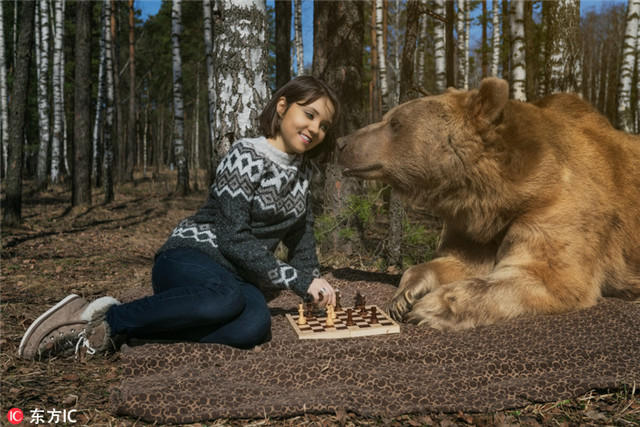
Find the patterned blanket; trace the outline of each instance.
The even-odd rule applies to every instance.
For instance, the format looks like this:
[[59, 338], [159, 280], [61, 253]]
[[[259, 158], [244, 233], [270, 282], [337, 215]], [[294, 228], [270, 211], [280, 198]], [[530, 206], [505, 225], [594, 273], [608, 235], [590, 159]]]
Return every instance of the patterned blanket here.
[[[223, 418], [289, 417], [309, 413], [333, 413], [340, 408], [365, 416], [393, 417], [402, 414], [435, 412], [486, 412], [521, 407], [534, 402], [550, 402], [578, 396], [592, 389], [607, 389], [640, 383], [640, 305], [608, 298], [592, 308], [567, 314], [516, 319], [503, 324], [455, 333], [445, 333], [423, 327], [402, 324], [400, 334], [336, 340], [298, 340], [284, 313], [295, 313], [299, 299], [292, 293], [285, 292], [270, 301], [273, 318], [273, 340], [253, 350], [239, 350], [220, 345], [184, 343], [168, 344], [148, 344], [122, 349], [122, 381], [111, 393], [112, 410], [151, 422], [166, 423], [187, 423]], [[367, 303], [382, 305], [393, 292], [400, 277], [338, 269], [328, 279], [343, 294], [342, 305], [350, 306], [357, 291], [366, 297]]]

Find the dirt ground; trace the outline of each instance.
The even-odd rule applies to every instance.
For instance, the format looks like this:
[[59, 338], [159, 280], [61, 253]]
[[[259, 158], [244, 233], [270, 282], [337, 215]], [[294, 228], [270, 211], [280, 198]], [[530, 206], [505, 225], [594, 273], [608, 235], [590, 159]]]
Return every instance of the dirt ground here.
[[[25, 425], [32, 410], [75, 410], [76, 425], [141, 426], [150, 425], [136, 419], [114, 416], [108, 411], [109, 388], [119, 382], [119, 355], [88, 357], [76, 362], [72, 356], [52, 359], [46, 362], [31, 362], [17, 359], [17, 349], [22, 335], [31, 322], [46, 309], [70, 293], [76, 293], [88, 299], [109, 295], [125, 300], [144, 292], [150, 285], [150, 273], [154, 254], [177, 222], [197, 209], [206, 198], [203, 190], [182, 198], [171, 194], [175, 179], [166, 174], [161, 181], [138, 177], [136, 183], [117, 187], [115, 201], [106, 205], [102, 204], [102, 191], [94, 190], [94, 204], [87, 208], [70, 209], [70, 190], [57, 186], [45, 192], [27, 192], [23, 198], [23, 225], [15, 228], [2, 227], [0, 325], [1, 421], [7, 425], [7, 412], [12, 408], [20, 408], [25, 414]], [[311, 414], [287, 419], [229, 420], [224, 419], [196, 425], [389, 425], [393, 426], [452, 425], [618, 425], [623, 426], [640, 425], [640, 393], [634, 389], [619, 390], [596, 390], [571, 400], [534, 405], [497, 413], [468, 413], [416, 415], [409, 414], [393, 419], [360, 417], [351, 413], [316, 415]], [[354, 262], [335, 255], [320, 257], [324, 266], [374, 269], [374, 263], [367, 264], [360, 255]]]

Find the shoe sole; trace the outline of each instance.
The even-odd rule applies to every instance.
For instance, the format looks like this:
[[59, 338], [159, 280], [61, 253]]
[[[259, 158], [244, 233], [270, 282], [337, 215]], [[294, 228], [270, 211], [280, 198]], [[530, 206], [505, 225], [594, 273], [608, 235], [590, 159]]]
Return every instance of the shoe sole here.
[[23, 353], [24, 347], [31, 335], [32, 331], [36, 329], [40, 324], [61, 307], [71, 301], [77, 298], [80, 298], [80, 296], [75, 294], [71, 294], [66, 297], [37, 318], [29, 327], [25, 333], [20, 343], [18, 352], [18, 356], [21, 358], [23, 357]]

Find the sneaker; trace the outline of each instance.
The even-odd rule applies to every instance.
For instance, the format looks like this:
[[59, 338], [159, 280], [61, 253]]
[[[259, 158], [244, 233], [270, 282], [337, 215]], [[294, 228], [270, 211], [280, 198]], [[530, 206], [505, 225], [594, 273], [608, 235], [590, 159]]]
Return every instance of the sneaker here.
[[92, 354], [98, 351], [106, 350], [110, 341], [110, 331], [108, 325], [103, 319], [108, 308], [115, 304], [120, 304], [117, 300], [111, 297], [102, 297], [90, 303], [76, 294], [71, 294], [41, 315], [30, 325], [21, 341], [18, 352], [19, 357], [30, 360], [67, 352], [75, 347], [77, 351], [82, 347]]

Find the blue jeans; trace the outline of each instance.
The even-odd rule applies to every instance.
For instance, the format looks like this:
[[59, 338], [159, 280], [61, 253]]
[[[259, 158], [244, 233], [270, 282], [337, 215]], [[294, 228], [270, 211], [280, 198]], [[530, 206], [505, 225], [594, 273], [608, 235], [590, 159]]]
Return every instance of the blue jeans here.
[[217, 263], [204, 253], [194, 249], [181, 248], [164, 251], [156, 258], [152, 272], [153, 295], [120, 305], [112, 306], [105, 315], [113, 335], [124, 335], [137, 338], [224, 344], [240, 348], [250, 348], [269, 340], [271, 323], [270, 313], [264, 296], [259, 289]]

